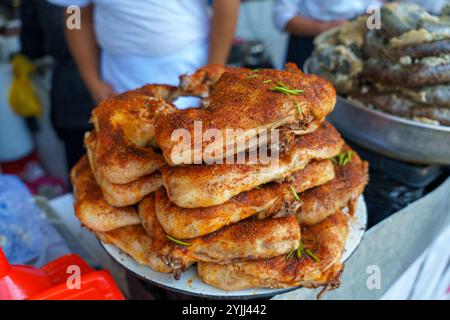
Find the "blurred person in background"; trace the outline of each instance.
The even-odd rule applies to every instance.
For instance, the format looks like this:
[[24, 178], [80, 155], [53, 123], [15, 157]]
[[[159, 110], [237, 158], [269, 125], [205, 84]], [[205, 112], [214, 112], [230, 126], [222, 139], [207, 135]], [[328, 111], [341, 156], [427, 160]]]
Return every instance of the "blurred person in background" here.
[[305, 61], [311, 54], [314, 48], [313, 41], [314, 37], [323, 32], [333, 27], [338, 26], [349, 20], [366, 13], [368, 6], [380, 6], [384, 3], [379, 0], [335, 0], [331, 1], [321, 0], [275, 0], [273, 16], [275, 25], [280, 31], [286, 31], [289, 35], [289, 39], [286, 57], [286, 62], [295, 62], [301, 69]]
[[89, 119], [94, 103], [80, 76], [68, 50], [62, 29], [64, 24], [64, 19], [60, 7], [52, 5], [45, 0], [21, 0], [20, 12], [22, 24], [21, 35], [21, 53], [31, 59], [40, 58], [49, 54], [54, 60], [50, 96], [52, 124], [57, 134], [64, 144], [67, 164], [69, 170], [84, 153], [83, 142], [84, 133], [89, 130]]
[[[191, 72], [208, 63], [225, 64], [231, 47], [238, 18], [239, 0], [213, 0], [211, 16], [207, 0], [172, 0], [168, 1], [150, 0], [135, 1], [111, 0], [48, 0], [53, 3], [64, 6], [75, 5], [81, 7], [81, 30], [66, 30], [66, 36], [70, 50], [77, 64], [83, 79], [93, 99], [97, 103], [118, 93], [137, 88], [148, 83], [160, 83], [177, 85], [179, 75]], [[178, 107], [187, 107], [181, 102], [177, 101]]]
[[[420, 6], [426, 10], [430, 13], [435, 15], [439, 15], [444, 7], [445, 5], [450, 6], [450, 0], [398, 0], [398, 2], [416, 4]], [[394, 2], [392, 1], [386, 1], [389, 2]]]

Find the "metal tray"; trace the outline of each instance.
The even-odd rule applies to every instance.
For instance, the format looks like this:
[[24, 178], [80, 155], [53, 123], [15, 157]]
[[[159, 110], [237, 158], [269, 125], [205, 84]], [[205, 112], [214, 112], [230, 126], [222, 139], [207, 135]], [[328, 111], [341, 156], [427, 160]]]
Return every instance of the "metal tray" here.
[[[389, 157], [408, 162], [419, 164], [429, 164], [450, 165], [450, 127], [422, 123], [415, 121], [395, 116], [360, 105], [345, 98], [338, 96], [336, 106], [334, 110], [327, 118], [341, 133], [347, 139], [361, 146]], [[304, 67], [305, 73], [309, 73], [308, 70], [309, 60], [306, 60]]]

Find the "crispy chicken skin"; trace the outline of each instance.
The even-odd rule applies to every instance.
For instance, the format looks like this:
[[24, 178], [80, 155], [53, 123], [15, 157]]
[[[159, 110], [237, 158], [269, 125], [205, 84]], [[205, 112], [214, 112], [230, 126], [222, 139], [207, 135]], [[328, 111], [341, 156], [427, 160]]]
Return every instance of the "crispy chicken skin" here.
[[193, 238], [208, 234], [228, 225], [245, 219], [257, 213], [266, 217], [276, 214], [280, 216], [287, 215], [294, 213], [297, 206], [289, 186], [293, 186], [298, 193], [327, 182], [334, 178], [334, 168], [330, 160], [312, 161], [302, 170], [298, 171], [287, 177], [284, 183], [273, 182], [240, 194], [220, 205], [204, 208], [196, 208], [190, 209], [178, 207], [170, 201], [164, 188], [157, 189], [155, 197], [155, 208], [158, 219], [165, 231], [172, 236], [178, 238]]
[[[164, 157], [169, 165], [187, 164], [194, 163], [194, 159], [204, 159], [203, 151], [207, 147], [216, 150], [215, 155], [208, 155], [210, 159], [223, 159], [236, 153], [246, 150], [251, 145], [237, 141], [247, 141], [258, 135], [258, 131], [285, 126], [289, 126], [302, 132], [308, 132], [311, 125], [315, 127], [333, 110], [336, 99], [336, 92], [331, 83], [326, 80], [314, 75], [306, 75], [298, 70], [281, 71], [277, 70], [262, 69], [257, 71], [225, 72], [213, 86], [209, 98], [208, 107], [204, 109], [187, 109], [158, 115], [155, 120], [156, 126], [156, 140], [163, 152]], [[194, 143], [194, 122], [201, 122], [203, 135], [208, 129], [218, 130], [225, 138], [227, 129], [241, 130], [233, 137], [225, 139], [226, 143], [219, 141], [210, 142], [205, 139], [198, 143]], [[190, 133], [191, 141], [184, 141], [187, 152], [179, 152], [180, 140], [171, 138], [176, 129], [184, 129]], [[299, 95], [287, 95], [272, 88], [281, 82], [291, 89], [298, 89], [305, 90]]]
[[215, 64], [211, 64], [206, 66], [199, 69], [191, 75], [180, 75], [180, 87], [184, 95], [190, 95], [199, 97], [203, 98], [207, 98], [210, 96], [210, 92], [213, 86], [225, 72], [247, 72], [251, 70], [243, 68], [228, 67], [221, 65]]
[[156, 252], [167, 261], [177, 264], [182, 268], [195, 261], [213, 261], [217, 263], [227, 263], [264, 257], [271, 257], [291, 251], [298, 247], [300, 239], [300, 231], [298, 223], [293, 216], [264, 221], [252, 220], [247, 220], [234, 224], [202, 237], [191, 239], [187, 242], [188, 246], [181, 245], [169, 239], [157, 219], [154, 207], [154, 195], [147, 196], [139, 205], [138, 210], [143, 226], [152, 240], [152, 246], [151, 250]]
[[283, 255], [268, 259], [243, 262], [225, 265], [210, 263], [199, 262], [197, 266], [199, 276], [205, 283], [224, 290], [237, 290], [249, 288], [284, 288], [296, 286], [312, 287], [325, 286], [335, 289], [339, 284], [339, 277], [343, 267], [341, 261], [342, 254], [348, 234], [348, 216], [338, 211], [317, 225], [302, 228], [302, 243], [305, 250], [309, 248], [320, 261], [316, 261], [306, 254], [298, 258], [295, 253], [290, 257]]
[[140, 224], [140, 219], [134, 207], [126, 207], [120, 208], [111, 206], [104, 200], [101, 189], [99, 187], [91, 170], [86, 155], [71, 169], [71, 179], [74, 191], [74, 195], [75, 201], [74, 206], [76, 215], [83, 225], [91, 230], [103, 232], [109, 231], [126, 226], [135, 225]]
[[168, 273], [173, 272], [180, 272], [181, 270], [177, 269], [162, 258], [157, 251], [152, 250], [154, 244], [153, 243], [152, 239], [141, 225], [133, 225], [124, 227], [107, 232], [95, 232], [98, 238], [105, 243], [113, 244], [129, 255], [140, 264], [148, 266], [154, 270], [160, 272]]
[[[327, 183], [306, 191], [300, 195], [302, 204], [297, 210], [296, 215], [298, 220], [301, 225], [313, 225], [318, 223], [334, 213], [338, 210], [347, 207], [350, 209], [351, 215], [356, 208], [357, 200], [362, 193], [368, 182], [368, 163], [360, 158], [356, 152], [352, 151], [352, 159], [348, 164], [344, 165], [335, 164], [335, 170], [336, 178]], [[342, 151], [351, 151], [349, 146], [345, 146]]]
[[243, 192], [248, 191], [260, 185], [276, 180], [285, 178], [293, 172], [303, 169], [311, 160], [322, 160], [332, 158], [339, 153], [344, 143], [343, 139], [331, 124], [324, 122], [320, 128], [311, 134], [296, 136], [290, 144], [286, 152], [280, 154], [279, 161], [273, 161], [267, 164], [230, 164], [194, 165], [171, 167], [167, 166], [161, 169], [163, 180], [169, 199], [179, 207], [188, 208], [208, 207], [225, 203], [235, 196]]
[[87, 150], [87, 153], [91, 168], [97, 182], [102, 190], [104, 198], [111, 206], [122, 207], [133, 205], [137, 203], [147, 195], [153, 192], [162, 186], [162, 180], [161, 173], [157, 171], [137, 179], [136, 181], [124, 184], [115, 184], [110, 182], [103, 176], [102, 171], [97, 169], [97, 164], [94, 160], [93, 154], [97, 146], [95, 131], [85, 134], [85, 146]]
[[91, 121], [94, 125], [97, 135], [97, 148], [92, 150], [92, 160], [101, 176], [112, 183], [119, 184], [124, 184], [134, 181], [155, 171], [165, 164], [163, 156], [154, 150], [155, 134], [154, 117], [160, 113], [170, 113], [176, 109], [163, 99], [170, 101], [178, 95], [176, 87], [157, 85], [148, 85], [142, 88], [124, 93], [100, 103], [92, 112]]
[[[192, 75], [186, 74], [180, 76], [180, 90], [182, 95], [189, 95], [204, 98], [209, 98], [211, 90], [215, 84], [225, 72], [232, 73], [249, 72], [253, 71], [247, 68], [230, 67], [216, 64], [209, 64], [197, 70]], [[286, 71], [302, 73], [302, 72], [295, 63], [287, 63], [285, 66]]]

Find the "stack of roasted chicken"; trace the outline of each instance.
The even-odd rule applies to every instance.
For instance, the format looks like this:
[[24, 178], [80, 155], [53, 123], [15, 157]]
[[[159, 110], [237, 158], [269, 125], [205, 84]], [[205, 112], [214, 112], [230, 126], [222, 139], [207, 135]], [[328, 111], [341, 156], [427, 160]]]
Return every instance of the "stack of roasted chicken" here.
[[[326, 80], [314, 75], [305, 75], [294, 65], [287, 65], [284, 71], [264, 69], [254, 70], [208, 66], [190, 75], [181, 76], [180, 86], [151, 85], [119, 95], [102, 103], [94, 109], [91, 120], [95, 128], [84, 137], [87, 153], [71, 171], [75, 197], [75, 212], [82, 224], [94, 232], [104, 242], [113, 244], [142, 264], [160, 272], [172, 273], [177, 277], [189, 267], [196, 265], [199, 276], [207, 284], [226, 290], [263, 287], [282, 288], [297, 286], [334, 288], [338, 285], [343, 266], [342, 257], [349, 230], [349, 225], [358, 200], [368, 180], [368, 166], [345, 142], [332, 125], [324, 119], [334, 108], [336, 96], [333, 86]], [[200, 98], [202, 107], [180, 110], [175, 108], [174, 101], [181, 96], [195, 96]], [[253, 154], [267, 156], [250, 159]]]

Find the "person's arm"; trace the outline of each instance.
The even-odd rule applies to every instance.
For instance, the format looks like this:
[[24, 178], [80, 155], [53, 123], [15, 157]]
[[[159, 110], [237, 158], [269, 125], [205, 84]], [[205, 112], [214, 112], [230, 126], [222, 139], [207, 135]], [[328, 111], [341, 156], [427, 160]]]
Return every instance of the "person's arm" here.
[[209, 46], [209, 52], [208, 63], [219, 64], [226, 64], [232, 44], [239, 14], [239, 8], [240, 0], [214, 0], [213, 5], [213, 12], [211, 24], [211, 30]]
[[287, 23], [285, 27], [285, 31], [291, 34], [298, 36], [310, 37], [314, 37], [323, 32], [333, 27], [343, 24], [347, 20], [322, 21], [315, 20], [304, 17], [299, 16], [295, 16], [290, 20]]
[[81, 8], [81, 28], [70, 30], [65, 27], [65, 33], [69, 49], [79, 70], [81, 76], [95, 103], [98, 103], [116, 94], [115, 93], [111, 85], [103, 81], [100, 76], [99, 69], [99, 51], [94, 31], [93, 20], [93, 6], [91, 5], [86, 7]]

